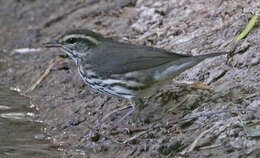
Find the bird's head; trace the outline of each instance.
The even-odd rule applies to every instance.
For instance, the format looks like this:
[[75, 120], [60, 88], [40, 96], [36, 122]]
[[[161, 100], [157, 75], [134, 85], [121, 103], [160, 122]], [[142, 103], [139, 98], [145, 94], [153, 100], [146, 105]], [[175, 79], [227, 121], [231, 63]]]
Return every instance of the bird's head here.
[[75, 60], [76, 59], [79, 57], [86, 56], [90, 51], [92, 49], [96, 47], [100, 44], [102, 43], [102, 42], [105, 38], [101, 35], [96, 33], [89, 30], [84, 29], [82, 30], [75, 30], [67, 32], [61, 36], [56, 40], [54, 40], [44, 44], [45, 47], [58, 47], [62, 49], [65, 52], [72, 58]]

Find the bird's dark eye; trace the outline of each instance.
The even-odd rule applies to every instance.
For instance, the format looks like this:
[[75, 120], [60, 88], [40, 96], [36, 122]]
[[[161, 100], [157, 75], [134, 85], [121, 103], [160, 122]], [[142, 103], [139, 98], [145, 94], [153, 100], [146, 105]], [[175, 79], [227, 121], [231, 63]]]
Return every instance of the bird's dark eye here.
[[77, 41], [77, 39], [75, 38], [70, 38], [66, 40], [65, 43], [72, 44], [76, 43]]

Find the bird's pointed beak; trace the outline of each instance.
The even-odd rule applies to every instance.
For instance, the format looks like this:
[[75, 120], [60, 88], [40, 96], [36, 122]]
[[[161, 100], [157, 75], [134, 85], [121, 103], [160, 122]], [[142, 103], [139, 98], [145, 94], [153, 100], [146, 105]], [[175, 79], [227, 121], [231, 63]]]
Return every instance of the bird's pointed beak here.
[[56, 47], [60, 47], [63, 45], [61, 43], [56, 40], [52, 40], [52, 41], [45, 43], [42, 44], [42, 46], [48, 48]]

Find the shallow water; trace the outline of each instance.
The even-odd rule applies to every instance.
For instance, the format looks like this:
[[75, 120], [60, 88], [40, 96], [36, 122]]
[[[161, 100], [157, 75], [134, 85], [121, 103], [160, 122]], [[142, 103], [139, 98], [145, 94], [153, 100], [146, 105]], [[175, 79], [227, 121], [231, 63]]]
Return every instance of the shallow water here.
[[36, 111], [30, 103], [30, 98], [20, 95], [18, 92], [2, 86], [0, 84], [0, 158], [35, 158], [58, 157], [62, 157], [60, 152], [58, 150], [58, 146], [53, 145], [49, 139], [43, 133], [44, 128], [44, 124], [39, 121], [35, 121], [36, 115], [35, 116]]

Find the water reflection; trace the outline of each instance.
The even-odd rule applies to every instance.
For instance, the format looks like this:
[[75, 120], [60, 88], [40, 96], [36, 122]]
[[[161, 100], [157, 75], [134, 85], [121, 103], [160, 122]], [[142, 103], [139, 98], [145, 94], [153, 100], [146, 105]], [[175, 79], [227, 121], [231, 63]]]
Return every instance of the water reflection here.
[[30, 107], [30, 99], [26, 97], [21, 95], [17, 92], [4, 87], [0, 83], [0, 158], [17, 158], [15, 157], [23, 158], [36, 158], [57, 157], [61, 157], [60, 152], [58, 152], [58, 147], [51, 144], [50, 140], [48, 140], [42, 133], [43, 128], [44, 130], [44, 125], [40, 122], [33, 121], [34, 113], [35, 115], [35, 110]]

